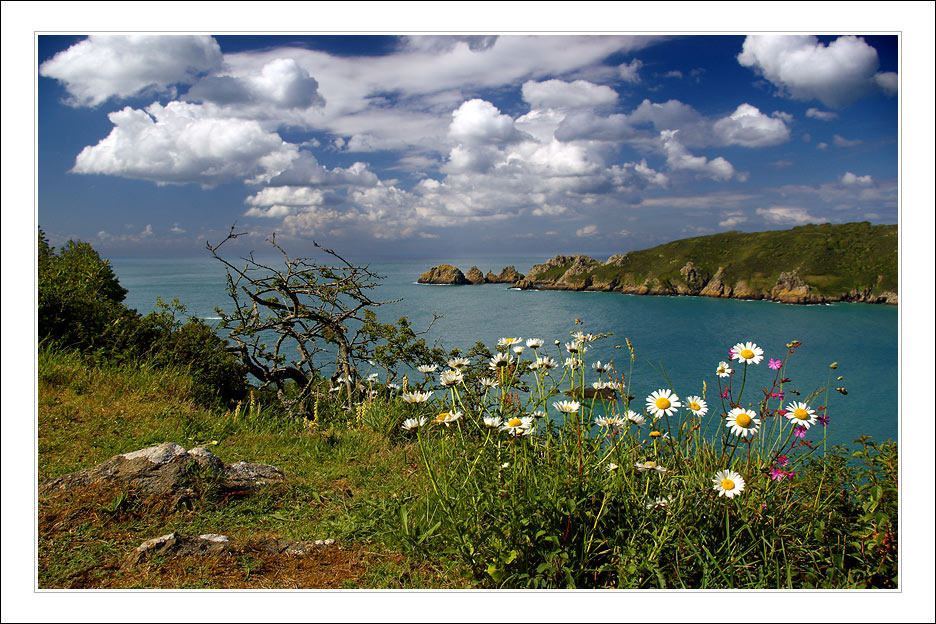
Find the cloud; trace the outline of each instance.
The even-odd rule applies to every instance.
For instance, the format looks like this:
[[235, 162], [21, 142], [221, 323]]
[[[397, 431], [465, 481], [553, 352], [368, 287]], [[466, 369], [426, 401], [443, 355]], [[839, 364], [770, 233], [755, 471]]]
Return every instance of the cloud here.
[[766, 209], [758, 208], [756, 214], [763, 217], [767, 221], [771, 223], [790, 225], [790, 224], [799, 225], [810, 223], [821, 223], [829, 221], [824, 217], [815, 217], [809, 214], [805, 208], [793, 206], [774, 206]]
[[841, 179], [841, 184], [848, 186], [868, 186], [874, 183], [870, 175], [861, 176], [857, 176], [851, 172], [846, 172]]
[[766, 116], [755, 107], [747, 103], [739, 105], [734, 113], [716, 122], [713, 126], [714, 133], [725, 145], [737, 145], [754, 148], [779, 145], [790, 140], [790, 134], [783, 119]]
[[666, 155], [667, 163], [672, 170], [685, 170], [694, 172], [701, 177], [707, 177], [717, 181], [726, 181], [735, 175], [734, 168], [728, 161], [721, 157], [710, 160], [705, 157], [692, 155], [676, 138], [677, 131], [664, 130], [660, 134], [663, 150]]
[[826, 150], [828, 147], [828, 143], [823, 141], [823, 142], [818, 143], [816, 146], [817, 149], [822, 150]]
[[630, 64], [624, 63], [618, 66], [618, 71], [621, 78], [623, 81], [631, 83], [639, 83], [641, 80], [638, 71], [643, 64], [639, 59], [634, 59]]
[[749, 220], [741, 211], [732, 211], [724, 214], [724, 219], [718, 223], [719, 227], [728, 228], [732, 228]]
[[853, 147], [861, 144], [862, 140], [858, 139], [852, 140], [847, 139], [837, 134], [833, 135], [833, 142], [836, 147], [844, 148], [845, 147]]
[[[154, 232], [151, 224], [147, 224], [143, 230], [137, 233], [118, 234], [116, 235], [103, 230], [100, 231], [96, 234], [99, 241], [113, 243], [138, 243], [151, 238]], [[170, 230], [177, 233], [179, 230], [174, 227]]]
[[834, 112], [828, 111], [823, 111], [813, 107], [807, 109], [806, 116], [812, 118], [817, 119], [823, 121], [830, 121], [837, 118], [838, 114]]
[[556, 79], [552, 79], [543, 82], [527, 81], [522, 85], [522, 98], [534, 108], [547, 108], [568, 109], [582, 107], [591, 108], [605, 106], [612, 106], [617, 103], [618, 95], [612, 88], [605, 85], [599, 85], [583, 80], [568, 82]]
[[576, 230], [576, 237], [588, 237], [596, 235], [598, 232], [598, 227], [593, 224], [584, 227]]
[[40, 75], [57, 80], [63, 84], [70, 97], [66, 102], [73, 106], [98, 106], [110, 98], [125, 98], [150, 92], [174, 94], [173, 85], [194, 83], [200, 75], [219, 68], [223, 62], [219, 45], [212, 37], [204, 35], [176, 35], [172, 36], [142, 35], [93, 35], [57, 54], [40, 65]]
[[165, 106], [155, 103], [143, 110], [126, 107], [107, 116], [115, 126], [109, 135], [94, 146], [87, 146], [78, 154], [72, 172], [84, 174], [104, 174], [152, 181], [158, 184], [177, 183], [198, 183], [209, 186], [234, 180], [268, 180], [289, 167], [298, 154], [298, 148], [285, 142], [275, 133], [265, 132], [257, 121], [214, 117], [198, 105], [180, 102], [171, 102]]
[[861, 38], [850, 35], [838, 37], [827, 46], [811, 35], [749, 35], [745, 39], [741, 53], [737, 57], [740, 64], [750, 68], [762, 75], [779, 89], [781, 93], [798, 100], [817, 99], [828, 107], [839, 108], [849, 105], [857, 99], [878, 91], [893, 95], [896, 91], [896, 75], [877, 73], [879, 62], [877, 51]]
[[514, 126], [513, 120], [510, 116], [502, 114], [492, 103], [479, 99], [472, 99], [464, 103], [452, 113], [452, 121], [449, 127], [449, 136], [455, 141], [469, 145], [502, 144], [519, 140], [524, 137]]
[[662, 74], [663, 77], [672, 78], [682, 79], [684, 77], [681, 71], [677, 70], [672, 70]]
[[324, 107], [325, 101], [318, 91], [318, 82], [292, 58], [279, 58], [266, 63], [257, 74], [238, 78], [226, 75], [206, 77], [193, 86], [185, 96], [186, 100], [201, 102], [210, 101], [220, 105], [266, 105], [284, 109], [296, 108], [303, 109]]

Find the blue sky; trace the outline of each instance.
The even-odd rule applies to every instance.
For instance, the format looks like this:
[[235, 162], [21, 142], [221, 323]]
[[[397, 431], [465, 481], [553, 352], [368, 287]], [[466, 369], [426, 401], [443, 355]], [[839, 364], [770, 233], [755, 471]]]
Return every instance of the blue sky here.
[[608, 254], [726, 230], [755, 231], [826, 222], [897, 223], [898, 172], [898, 37], [857, 33], [835, 35], [483, 35], [385, 36], [39, 35], [37, 43], [38, 221], [55, 245], [79, 237], [109, 255], [197, 254], [234, 224], [251, 234], [242, 244], [256, 247], [271, 231], [300, 253], [313, 239], [355, 256], [437, 256], [451, 253]]

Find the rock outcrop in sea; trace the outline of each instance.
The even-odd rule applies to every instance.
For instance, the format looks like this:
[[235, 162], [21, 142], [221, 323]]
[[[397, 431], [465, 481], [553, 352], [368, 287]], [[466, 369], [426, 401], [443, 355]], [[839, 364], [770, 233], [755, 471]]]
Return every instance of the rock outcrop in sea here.
[[447, 264], [442, 264], [433, 267], [418, 278], [417, 282], [423, 284], [450, 284], [455, 285], [470, 284], [474, 285], [487, 283], [506, 284], [516, 284], [525, 277], [518, 272], [514, 266], [505, 267], [498, 275], [489, 270], [486, 276], [476, 266], [472, 266], [466, 274], [454, 266]]

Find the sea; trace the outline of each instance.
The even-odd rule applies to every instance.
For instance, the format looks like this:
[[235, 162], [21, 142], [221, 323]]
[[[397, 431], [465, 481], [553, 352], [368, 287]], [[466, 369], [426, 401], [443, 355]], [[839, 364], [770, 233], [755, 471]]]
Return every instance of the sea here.
[[[418, 276], [439, 263], [453, 264], [466, 272], [472, 266], [495, 273], [512, 264], [521, 274], [548, 258], [502, 256], [356, 261], [383, 277], [371, 293], [373, 300], [396, 301], [376, 308], [380, 321], [389, 322], [406, 315], [418, 332], [439, 315], [424, 338], [445, 348], [468, 350], [479, 340], [492, 349], [502, 337], [543, 338], [546, 354], [556, 357], [560, 352], [553, 342], [568, 343], [572, 331], [611, 334], [590, 344], [585, 363], [613, 361], [619, 373], [630, 369], [626, 338], [636, 350], [630, 392], [642, 407], [644, 397], [656, 389], [672, 387], [678, 396], [701, 395], [706, 382], [709, 407], [718, 405], [716, 365], [730, 360], [729, 349], [739, 342], [754, 342], [764, 350], [765, 360], [748, 371], [744, 400], [756, 402], [775, 377], [767, 365], [770, 358], [783, 359], [792, 340], [802, 343], [788, 361], [784, 373], [792, 381], [784, 387], [800, 391], [800, 398], [788, 393], [785, 402], [802, 399], [819, 389], [828, 389], [813, 401], [813, 407], [827, 404], [827, 443], [855, 447], [858, 436], [870, 436], [875, 440], [898, 440], [898, 306], [864, 304], [793, 305], [770, 302], [675, 296], [644, 296], [589, 292], [523, 291], [500, 284], [455, 286], [417, 284]], [[109, 258], [121, 285], [128, 290], [124, 303], [144, 314], [155, 309], [158, 298], [167, 302], [178, 298], [188, 313], [216, 326], [220, 319], [217, 308], [231, 310], [224, 265], [209, 255], [185, 258]]]

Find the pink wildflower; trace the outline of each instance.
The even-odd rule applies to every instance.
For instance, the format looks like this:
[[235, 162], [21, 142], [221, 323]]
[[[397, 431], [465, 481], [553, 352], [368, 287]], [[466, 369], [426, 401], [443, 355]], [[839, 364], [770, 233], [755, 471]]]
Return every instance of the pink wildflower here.
[[781, 368], [783, 363], [779, 360], [775, 359], [770, 359], [768, 365], [769, 368], [773, 370], [777, 370]]
[[806, 434], [806, 428], [798, 426], [797, 425], [794, 429], [793, 434], [795, 437], [801, 438], [805, 438]]
[[785, 392], [774, 392], [769, 395], [772, 398], [778, 398], [782, 401], [784, 397]]
[[823, 415], [818, 417], [818, 421], [824, 428], [829, 422], [829, 416], [825, 415]]
[[720, 397], [724, 399], [729, 397], [729, 391], [727, 388], [720, 393]]
[[781, 456], [778, 456], [776, 461], [777, 461], [778, 466], [786, 466], [789, 462], [788, 457], [784, 455], [779, 455]]
[[780, 468], [776, 468], [771, 471], [770, 475], [770, 479], [777, 481], [782, 481], [785, 476], [786, 476], [786, 472]]

